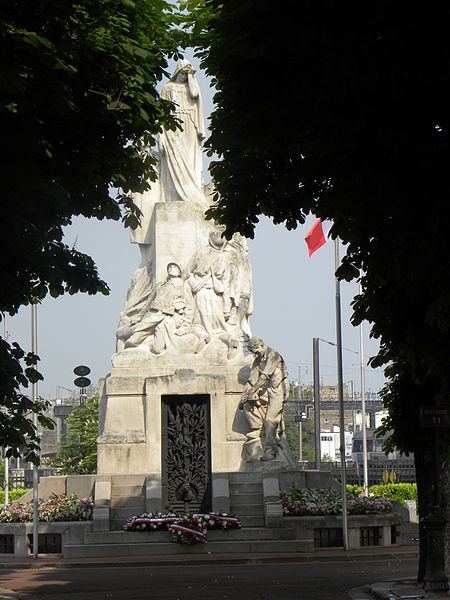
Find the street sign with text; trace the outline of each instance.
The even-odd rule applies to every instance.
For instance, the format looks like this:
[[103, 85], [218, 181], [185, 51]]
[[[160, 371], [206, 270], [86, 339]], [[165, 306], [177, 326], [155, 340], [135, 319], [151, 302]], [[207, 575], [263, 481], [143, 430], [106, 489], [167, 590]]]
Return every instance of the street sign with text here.
[[420, 407], [420, 425], [423, 427], [450, 427], [450, 412], [448, 408]]

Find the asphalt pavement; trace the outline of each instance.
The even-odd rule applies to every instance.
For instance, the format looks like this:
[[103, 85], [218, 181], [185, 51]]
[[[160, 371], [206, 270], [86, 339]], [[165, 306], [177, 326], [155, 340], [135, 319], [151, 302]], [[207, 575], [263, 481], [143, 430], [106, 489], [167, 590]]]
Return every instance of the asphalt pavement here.
[[[189, 554], [165, 556], [63, 559], [60, 555], [42, 555], [36, 559], [3, 555], [0, 559], [0, 599], [65, 600], [136, 600], [143, 598], [163, 600], [204, 600], [208, 599], [247, 600], [365, 600], [369, 598], [402, 598], [391, 594], [407, 590], [418, 593], [410, 598], [419, 598], [421, 590], [414, 582], [418, 561], [418, 546], [393, 546], [355, 549], [346, 552], [340, 548], [325, 548], [312, 553], [286, 554], [253, 553], [249, 554]], [[422, 596], [428, 600], [449, 600], [449, 595], [433, 596], [429, 594]]]

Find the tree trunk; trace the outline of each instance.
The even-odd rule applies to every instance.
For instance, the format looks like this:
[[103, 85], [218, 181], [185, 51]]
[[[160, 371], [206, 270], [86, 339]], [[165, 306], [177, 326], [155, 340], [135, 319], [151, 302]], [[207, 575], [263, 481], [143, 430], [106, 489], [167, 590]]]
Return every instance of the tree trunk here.
[[441, 490], [443, 511], [446, 521], [444, 532], [445, 569], [446, 575], [450, 578], [450, 463], [445, 463], [442, 469]]
[[424, 578], [427, 561], [427, 534], [424, 525], [424, 518], [428, 516], [432, 510], [434, 495], [434, 475], [433, 465], [423, 448], [418, 448], [414, 454], [418, 495], [419, 536], [420, 540], [419, 555], [418, 583], [422, 583]]

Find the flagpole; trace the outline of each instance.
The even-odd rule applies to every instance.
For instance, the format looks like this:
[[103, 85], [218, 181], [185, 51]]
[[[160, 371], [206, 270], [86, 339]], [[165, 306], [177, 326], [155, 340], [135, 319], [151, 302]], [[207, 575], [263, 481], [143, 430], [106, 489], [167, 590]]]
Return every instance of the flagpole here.
[[315, 445], [315, 470], [321, 470], [321, 455], [320, 432], [320, 391], [319, 360], [319, 338], [313, 338], [313, 364], [314, 398], [314, 413]]
[[[340, 448], [341, 470], [341, 485], [342, 507], [342, 518], [343, 540], [344, 550], [348, 551], [348, 533], [347, 510], [346, 483], [345, 443], [344, 414], [343, 377], [342, 343], [341, 324], [340, 282], [335, 273], [336, 305], [336, 333], [337, 355], [337, 369], [338, 391], [340, 426]], [[335, 270], [336, 272], [340, 264], [339, 257], [339, 238], [335, 238]]]
[[[38, 559], [38, 466], [33, 463], [33, 558]], [[37, 353], [37, 305], [32, 303], [31, 310], [31, 331], [32, 353], [36, 355]], [[37, 401], [37, 382], [32, 384], [32, 399], [34, 405]], [[37, 430], [38, 423], [37, 414], [33, 411], [33, 424]]]
[[[9, 506], [9, 459], [6, 453], [7, 449], [5, 446], [4, 451], [4, 507]], [[7, 323], [7, 313], [3, 311], [4, 327], [4, 334], [3, 338], [6, 343], [8, 336]]]
[[[298, 416], [301, 418], [302, 413], [301, 408], [301, 390], [300, 386], [301, 374], [301, 367], [299, 364], [298, 369], [298, 386], [297, 390], [298, 412]], [[303, 461], [302, 435], [302, 422], [300, 419], [298, 423], [299, 447], [299, 465], [302, 465]]]
[[[364, 496], [368, 497], [369, 494], [368, 489], [368, 466], [367, 443], [366, 405], [365, 400], [365, 377], [364, 354], [364, 337], [363, 324], [361, 321], [360, 328], [360, 362], [361, 384], [362, 421], [362, 432], [363, 454], [363, 467], [364, 481], [363, 486], [364, 492]], [[362, 285], [360, 277], [359, 287], [360, 295], [362, 295]]]

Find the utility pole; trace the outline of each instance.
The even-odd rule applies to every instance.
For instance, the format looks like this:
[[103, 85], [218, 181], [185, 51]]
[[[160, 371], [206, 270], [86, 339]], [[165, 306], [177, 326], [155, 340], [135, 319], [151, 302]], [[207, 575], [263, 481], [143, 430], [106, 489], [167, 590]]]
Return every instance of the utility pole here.
[[313, 338], [313, 369], [314, 391], [314, 412], [315, 434], [315, 468], [320, 471], [321, 465], [320, 431], [320, 384], [319, 361], [319, 338]]
[[[34, 464], [33, 467], [33, 558], [38, 559], [38, 489], [39, 480], [38, 475], [38, 465]], [[31, 339], [32, 353], [37, 355], [37, 304], [31, 304]], [[37, 403], [37, 382], [32, 384], [32, 399], [33, 403]], [[38, 424], [37, 413], [33, 412], [33, 424], [37, 430]]]
[[298, 410], [299, 416], [298, 426], [299, 444], [299, 463], [303, 463], [302, 446], [302, 424], [301, 417], [302, 419], [301, 404], [301, 390], [300, 386], [301, 368], [299, 365], [298, 370], [298, 379], [297, 396], [299, 411]]
[[[364, 337], [363, 324], [361, 321], [360, 328], [360, 362], [361, 384], [362, 419], [362, 433], [363, 455], [363, 482], [364, 496], [368, 497], [369, 494], [368, 489], [368, 466], [367, 443], [367, 431], [366, 414], [365, 391], [365, 376], [364, 353]], [[360, 275], [359, 290], [362, 296], [362, 288], [361, 277]]]
[[[4, 451], [4, 505], [5, 507], [9, 505], [9, 459], [7, 455], [6, 456], [7, 446], [3, 449]], [[7, 324], [7, 313], [3, 311], [4, 329], [4, 333], [3, 338], [6, 342], [8, 337]]]
[[[335, 274], [336, 306], [336, 334], [337, 356], [337, 369], [338, 391], [340, 426], [340, 448], [341, 470], [341, 485], [342, 507], [342, 523], [344, 550], [348, 551], [348, 533], [347, 510], [346, 485], [345, 439], [344, 401], [343, 394], [343, 371], [342, 348], [341, 319], [340, 282]], [[339, 257], [339, 238], [335, 238], [335, 271], [337, 271], [340, 262]]]

